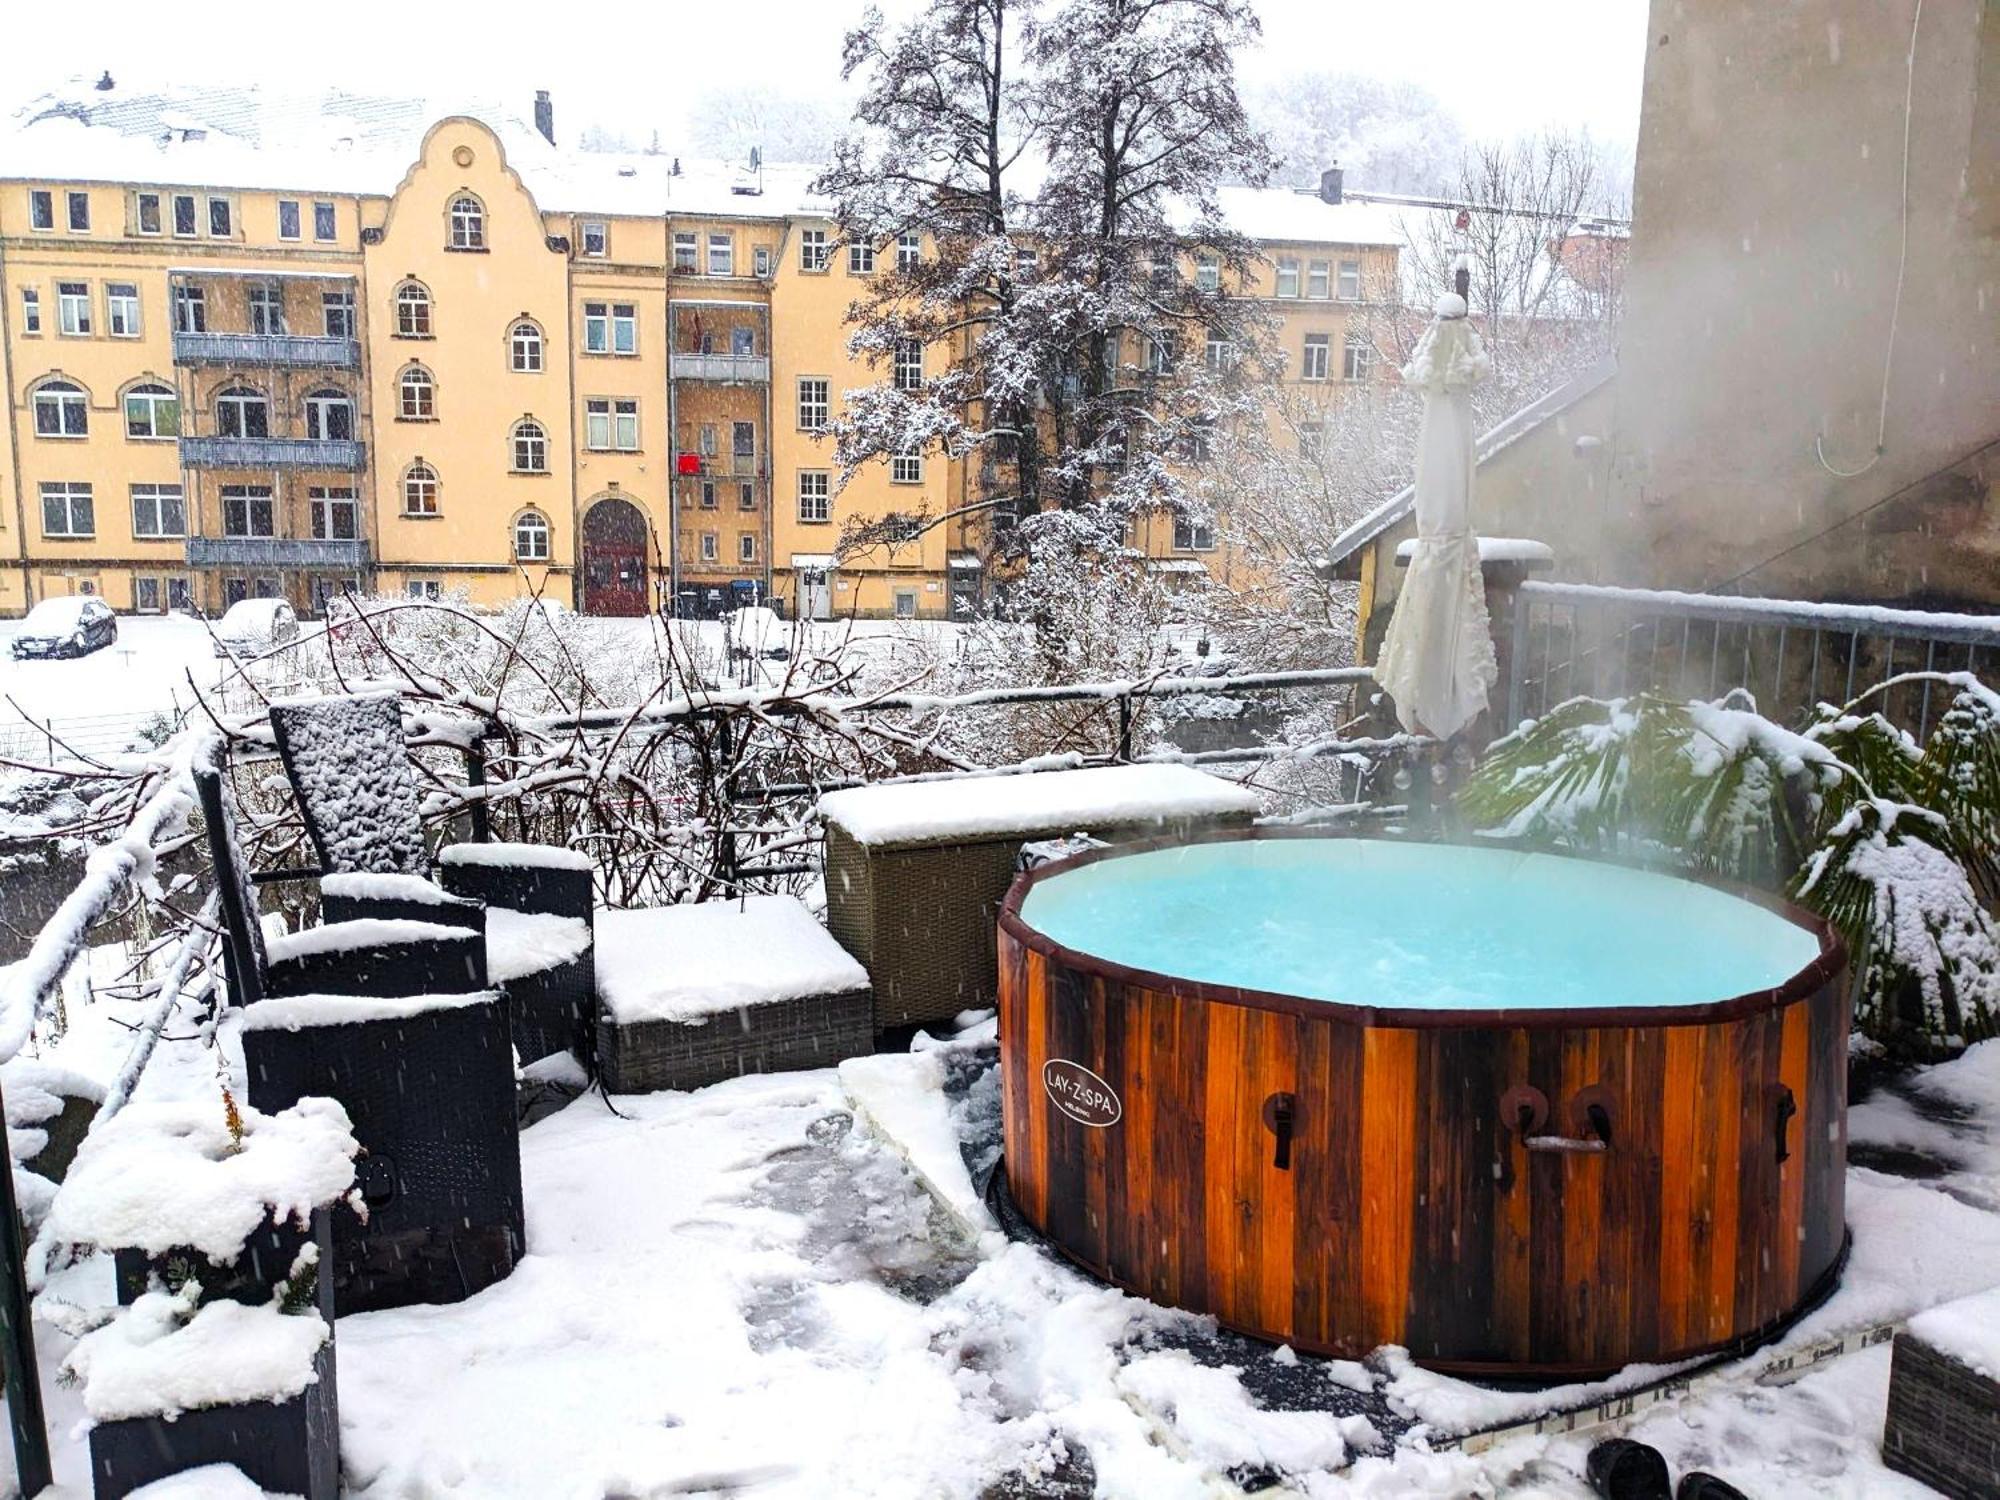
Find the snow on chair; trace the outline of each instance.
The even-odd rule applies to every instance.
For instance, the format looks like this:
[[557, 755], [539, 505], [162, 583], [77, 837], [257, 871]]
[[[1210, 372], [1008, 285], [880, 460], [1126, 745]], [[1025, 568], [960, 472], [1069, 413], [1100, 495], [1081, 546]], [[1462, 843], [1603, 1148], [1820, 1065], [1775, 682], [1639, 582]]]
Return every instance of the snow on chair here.
[[323, 873], [427, 874], [429, 863], [423, 835], [418, 790], [403, 734], [400, 698], [392, 693], [272, 701], [268, 714], [280, 759], [295, 790], [308, 835], [319, 854]]

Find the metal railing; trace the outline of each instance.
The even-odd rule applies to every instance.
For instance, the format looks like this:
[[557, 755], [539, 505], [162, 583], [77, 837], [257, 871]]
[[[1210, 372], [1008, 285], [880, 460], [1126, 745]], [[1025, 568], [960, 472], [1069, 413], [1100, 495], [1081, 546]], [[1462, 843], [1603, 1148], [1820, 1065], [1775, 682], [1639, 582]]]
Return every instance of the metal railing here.
[[359, 471], [365, 467], [365, 445], [358, 439], [194, 437], [185, 436], [180, 439], [180, 457], [187, 468], [308, 469]]
[[176, 332], [173, 336], [173, 357], [176, 364], [187, 366], [218, 365], [279, 366], [350, 369], [359, 368], [360, 354], [358, 339], [303, 335], [218, 332]]
[[[1768, 718], [1797, 722], [1822, 701], [1843, 703], [1901, 673], [1965, 671], [2000, 682], [2000, 617], [1870, 606], [1722, 596], [1550, 582], [1527, 582], [1516, 595], [1507, 704], [1510, 725], [1573, 696], [1616, 697], [1642, 692], [1710, 700], [1736, 689], [1748, 691]], [[1944, 701], [1930, 680], [1918, 680], [1890, 687], [1872, 704], [1921, 740]]]
[[770, 361], [767, 355], [750, 355], [676, 352], [670, 355], [670, 378], [743, 383], [767, 383], [770, 378]]
[[288, 568], [360, 570], [369, 566], [370, 544], [364, 539], [335, 540], [268, 537], [225, 537], [189, 536], [185, 543], [185, 561], [190, 567], [253, 566]]

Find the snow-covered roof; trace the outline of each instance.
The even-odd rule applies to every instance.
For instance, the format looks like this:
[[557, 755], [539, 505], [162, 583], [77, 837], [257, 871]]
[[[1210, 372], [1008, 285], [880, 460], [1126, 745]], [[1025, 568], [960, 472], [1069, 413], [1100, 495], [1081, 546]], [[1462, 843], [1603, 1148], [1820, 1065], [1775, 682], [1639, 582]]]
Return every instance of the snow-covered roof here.
[[1405, 242], [1402, 209], [1351, 200], [1335, 204], [1327, 203], [1315, 192], [1295, 189], [1230, 187], [1218, 190], [1217, 198], [1227, 223], [1238, 232], [1264, 244], [1289, 242], [1400, 246]]

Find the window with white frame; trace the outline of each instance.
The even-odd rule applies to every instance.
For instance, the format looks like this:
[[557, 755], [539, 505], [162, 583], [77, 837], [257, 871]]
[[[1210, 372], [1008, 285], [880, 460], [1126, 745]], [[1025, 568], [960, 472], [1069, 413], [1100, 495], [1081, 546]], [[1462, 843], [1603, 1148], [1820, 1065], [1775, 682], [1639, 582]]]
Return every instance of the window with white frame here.
[[65, 380], [47, 380], [35, 390], [32, 400], [36, 436], [52, 438], [75, 438], [88, 436], [88, 397], [80, 386]]
[[544, 428], [532, 418], [523, 418], [514, 425], [511, 436], [512, 469], [519, 473], [541, 474], [547, 472], [547, 438]]
[[278, 232], [280, 240], [297, 240], [301, 238], [302, 228], [300, 205], [297, 200], [281, 199], [277, 203], [278, 215]]
[[1305, 420], [1298, 423], [1297, 432], [1300, 458], [1309, 462], [1318, 462], [1323, 455], [1323, 423], [1318, 420]]
[[54, 538], [89, 538], [95, 535], [93, 489], [89, 483], [58, 481], [40, 483], [43, 536]]
[[1196, 418], [1190, 423], [1183, 436], [1183, 450], [1186, 460], [1193, 463], [1205, 463], [1213, 457], [1214, 420], [1210, 418]]
[[435, 419], [435, 381], [429, 372], [421, 366], [411, 365], [404, 370], [399, 379], [399, 392], [398, 419], [405, 421], [427, 421]]
[[161, 579], [150, 576], [135, 576], [133, 583], [133, 609], [139, 613], [159, 613], [161, 609]]
[[253, 334], [272, 336], [286, 333], [283, 287], [280, 283], [268, 283], [252, 283], [246, 290], [246, 301], [250, 330]]
[[756, 492], [755, 485], [747, 480], [739, 483], [738, 489], [739, 499], [739, 511], [747, 512], [756, 510]]
[[275, 508], [272, 488], [267, 485], [223, 485], [220, 490], [220, 497], [224, 536], [269, 538], [275, 536]]
[[155, 192], [140, 192], [135, 197], [135, 227], [138, 234], [148, 236], [159, 236], [163, 230], [161, 194]]
[[698, 270], [698, 235], [691, 231], [674, 231], [673, 236], [673, 270], [692, 274]]
[[265, 438], [269, 436], [269, 406], [264, 395], [249, 387], [230, 387], [219, 393], [215, 401], [217, 435], [228, 438]]
[[513, 546], [516, 560], [524, 562], [547, 562], [551, 554], [551, 529], [547, 520], [538, 511], [530, 510], [522, 513], [515, 521], [513, 529]]
[[707, 275], [726, 277], [734, 275], [733, 246], [733, 236], [725, 232], [712, 232], [708, 235], [707, 248]]
[[414, 600], [432, 602], [442, 600], [442, 585], [440, 581], [432, 579], [413, 579], [406, 581], [406, 597]]
[[460, 194], [453, 198], [449, 207], [449, 248], [455, 250], [481, 250], [486, 248], [484, 209], [479, 199], [471, 194]]
[[402, 480], [403, 514], [411, 516], [436, 516], [439, 512], [439, 478], [434, 468], [420, 458], [410, 464], [404, 472]]
[[918, 612], [918, 597], [915, 589], [896, 589], [893, 594], [893, 614], [896, 619], [916, 619]]
[[829, 257], [828, 232], [823, 229], [810, 228], [800, 230], [800, 268], [802, 272], [815, 273], [823, 272], [827, 269]]
[[68, 229], [72, 232], [85, 233], [90, 230], [90, 197], [87, 191], [73, 190], [66, 193]]
[[1330, 263], [1325, 260], [1312, 260], [1308, 263], [1307, 286], [1307, 297], [1315, 299], [1327, 299], [1330, 295]]
[[824, 377], [800, 377], [797, 386], [797, 425], [800, 430], [816, 432], [826, 429], [830, 419], [830, 382]]
[[329, 242], [336, 240], [337, 229], [335, 204], [331, 201], [315, 201], [313, 206], [314, 224], [314, 237], [316, 241]]
[[756, 450], [756, 430], [754, 422], [734, 421], [732, 425], [732, 458], [736, 473], [754, 472]]
[[904, 484], [921, 484], [923, 477], [923, 459], [921, 453], [905, 451], [892, 455], [890, 462], [890, 478], [893, 483]]
[[352, 396], [336, 388], [322, 388], [312, 392], [304, 399], [306, 434], [309, 439], [323, 441], [351, 440], [355, 434], [355, 408]]
[[603, 258], [608, 256], [608, 225], [603, 221], [585, 220], [580, 224], [580, 236], [582, 255], [592, 258]]
[[861, 275], [872, 274], [875, 268], [875, 251], [872, 244], [858, 241], [848, 244], [848, 272], [852, 275]]
[[1351, 301], [1359, 301], [1362, 295], [1361, 280], [1361, 264], [1358, 260], [1344, 259], [1338, 263], [1338, 296], [1340, 300]]
[[760, 278], [768, 278], [772, 271], [772, 250], [770, 246], [760, 244], [753, 248], [753, 273]]
[[188, 507], [177, 484], [133, 484], [132, 489], [132, 535], [153, 540], [167, 540], [188, 534]]
[[1276, 262], [1275, 285], [1275, 296], [1282, 298], [1296, 298], [1299, 294], [1299, 275], [1300, 263], [1296, 257], [1280, 257]]
[[584, 307], [584, 348], [586, 353], [599, 354], [630, 355], [636, 353], [637, 327], [636, 304], [625, 303], [585, 302]]
[[42, 314], [39, 288], [25, 287], [21, 290], [23, 330], [24, 335], [39, 335], [42, 331]]
[[1197, 524], [1182, 516], [1176, 516], [1174, 524], [1174, 549], [1184, 551], [1205, 551], [1214, 549], [1215, 543], [1212, 526], [1204, 524]]
[[1172, 334], [1163, 333], [1157, 337], [1145, 339], [1146, 370], [1148, 374], [1157, 377], [1169, 376], [1173, 373], [1175, 351]]
[[914, 231], [907, 231], [900, 234], [897, 241], [897, 268], [899, 272], [908, 272], [914, 270], [921, 262], [921, 233]]
[[177, 394], [167, 386], [157, 383], [146, 383], [132, 387], [126, 392], [123, 404], [127, 438], [139, 440], [175, 439], [180, 433], [179, 402]]
[[356, 326], [354, 295], [350, 289], [322, 292], [323, 332], [328, 338], [356, 338]]
[[827, 523], [830, 519], [830, 472], [825, 470], [805, 470], [799, 472], [797, 494], [798, 518], [801, 523], [812, 524]]
[[1325, 334], [1308, 334], [1304, 336], [1301, 378], [1308, 381], [1322, 381], [1328, 378], [1330, 355], [1330, 337]]
[[205, 290], [201, 286], [181, 284], [173, 288], [174, 329], [179, 333], [199, 333], [207, 331]]
[[1372, 345], [1364, 335], [1355, 334], [1346, 337], [1343, 364], [1343, 378], [1354, 383], [1369, 379], [1373, 356]]
[[739, 562], [745, 564], [755, 563], [757, 557], [757, 540], [754, 533], [743, 532], [739, 534]]
[[1198, 290], [1205, 293], [1213, 293], [1219, 291], [1220, 279], [1220, 267], [1219, 260], [1214, 254], [1202, 253], [1197, 256], [1196, 265], [1196, 285]]
[[173, 232], [176, 237], [192, 237], [199, 233], [197, 199], [192, 194], [177, 194], [172, 197]]
[[65, 336], [88, 336], [92, 331], [91, 297], [88, 282], [57, 282], [58, 330]]
[[395, 300], [396, 322], [396, 336], [406, 338], [431, 338], [433, 331], [432, 302], [428, 289], [420, 282], [410, 281], [404, 283], [398, 288]]
[[1032, 282], [1037, 274], [1038, 260], [1037, 252], [1033, 247], [1015, 247], [1014, 256], [1014, 280], [1024, 283]]
[[510, 331], [510, 367], [516, 373], [540, 373], [544, 367], [543, 335], [539, 327], [532, 321], [522, 320], [515, 322]]
[[228, 198], [212, 197], [207, 200], [208, 218], [208, 234], [214, 238], [230, 238], [233, 233], [233, 204]]
[[617, 451], [636, 451], [639, 446], [638, 423], [638, 402], [634, 400], [609, 398], [590, 398], [585, 401], [586, 431], [586, 447], [591, 449]]
[[310, 486], [308, 490], [309, 523], [313, 540], [355, 540], [358, 536], [358, 508], [355, 488], [345, 486]]
[[711, 479], [704, 479], [700, 488], [700, 508], [707, 510], [714, 510], [718, 508], [718, 495], [716, 483]]
[[712, 563], [719, 561], [719, 540], [716, 532], [703, 532], [700, 537], [700, 559], [704, 562]]
[[1227, 370], [1234, 365], [1236, 358], [1235, 346], [1224, 334], [1211, 329], [1207, 334], [1204, 355], [1205, 365], [1210, 372], [1219, 373]]
[[55, 219], [53, 191], [46, 189], [29, 189], [30, 216], [29, 220], [31, 229], [44, 232], [53, 231], [55, 227]]
[[923, 351], [921, 343], [914, 339], [898, 339], [893, 350], [893, 382], [896, 389], [902, 391], [915, 391], [921, 387], [923, 379]]

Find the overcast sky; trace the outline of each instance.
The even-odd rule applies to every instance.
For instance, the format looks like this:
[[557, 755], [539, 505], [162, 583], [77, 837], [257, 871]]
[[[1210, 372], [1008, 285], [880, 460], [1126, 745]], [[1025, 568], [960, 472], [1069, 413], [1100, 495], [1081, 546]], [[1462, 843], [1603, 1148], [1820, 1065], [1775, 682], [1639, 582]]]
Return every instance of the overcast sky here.
[[[133, 80], [175, 77], [423, 92], [532, 97], [535, 87], [551, 88], [565, 136], [593, 122], [643, 137], [656, 127], [669, 150], [685, 136], [686, 96], [734, 77], [820, 96], [837, 91], [840, 37], [861, 13], [862, 0], [759, 0], [755, 3], [599, 0], [587, 5], [448, 0], [341, 0], [313, 7], [279, 0], [215, 0], [177, 9], [149, 0], [87, 0], [71, 4], [1, 0], [0, 87], [9, 101], [39, 90], [50, 79], [108, 68]], [[1646, 0], [1258, 0], [1264, 44], [1240, 64], [1251, 81], [1306, 71], [1349, 71], [1422, 81], [1448, 102], [1473, 135], [1512, 135], [1545, 124], [1584, 125], [1608, 141], [1636, 138], [1646, 19]], [[888, 0], [890, 15], [911, 9], [916, 0]]]

